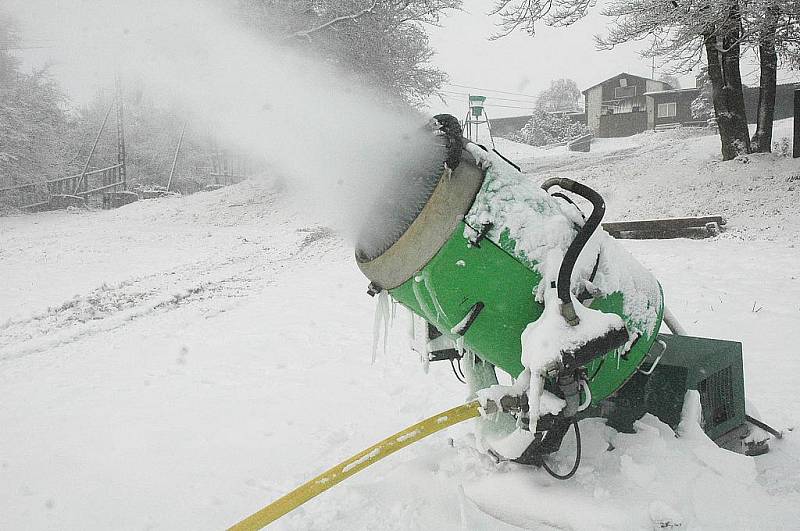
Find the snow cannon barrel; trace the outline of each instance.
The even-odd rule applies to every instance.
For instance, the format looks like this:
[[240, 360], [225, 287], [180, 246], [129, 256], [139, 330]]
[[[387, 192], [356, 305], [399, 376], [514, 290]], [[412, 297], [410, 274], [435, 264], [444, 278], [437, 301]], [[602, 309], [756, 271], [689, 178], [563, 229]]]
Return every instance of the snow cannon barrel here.
[[[449, 115], [436, 116], [438, 128], [418, 160], [413, 175], [404, 170], [392, 185], [402, 191], [399, 198], [391, 193], [372, 208], [356, 247], [356, 260], [374, 292], [386, 290], [392, 298], [434, 326], [458, 344], [516, 378], [524, 370], [521, 337], [527, 326], [543, 315], [546, 285], [553, 281], [564, 256], [585, 222], [585, 216], [570, 197], [560, 192], [549, 195], [503, 156], [463, 139], [457, 120]], [[596, 310], [621, 316], [630, 338], [625, 345], [594, 357], [583, 365], [593, 404], [609, 396], [625, 383], [643, 361], [654, 342], [661, 323], [663, 306], [661, 289], [656, 279], [601, 229], [593, 232], [574, 265], [569, 289], [579, 303]]]

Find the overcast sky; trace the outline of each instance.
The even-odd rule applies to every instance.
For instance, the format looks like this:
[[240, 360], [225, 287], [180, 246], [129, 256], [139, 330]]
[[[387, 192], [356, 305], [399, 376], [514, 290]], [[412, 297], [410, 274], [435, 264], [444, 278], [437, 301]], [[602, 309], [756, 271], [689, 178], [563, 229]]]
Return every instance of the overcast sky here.
[[[448, 112], [462, 119], [467, 109], [467, 93], [488, 95], [487, 110], [491, 117], [509, 116], [526, 114], [535, 95], [549, 86], [551, 79], [572, 78], [582, 90], [623, 71], [636, 75], [651, 77], [651, 61], [642, 59], [637, 53], [643, 44], [626, 45], [611, 51], [597, 51], [593, 35], [604, 32], [609, 19], [600, 15], [598, 5], [586, 18], [567, 28], [551, 28], [541, 25], [534, 37], [518, 32], [496, 41], [487, 40], [496, 30], [497, 19], [486, 15], [494, 0], [464, 0], [464, 10], [446, 16], [441, 27], [430, 28], [431, 45], [437, 51], [433, 64], [449, 74], [451, 84], [445, 87], [445, 103], [434, 97], [428, 102], [430, 113]], [[99, 88], [109, 88], [114, 81], [107, 65], [90, 60], [76, 47], [60, 42], [68, 36], [57, 37], [57, 28], [63, 29], [63, 20], [44, 20], [53, 12], [48, 2], [8, 0], [21, 6], [18, 10], [34, 13], [30, 6], [38, 4], [39, 10], [34, 18], [30, 13], [24, 28], [22, 56], [29, 66], [39, 66], [47, 61], [55, 61], [52, 72], [76, 102], [88, 101]], [[89, 42], [100, 48], [107, 38], [91, 38], [90, 32], [102, 22], [87, 23], [82, 16], [83, 26], [75, 29]], [[746, 62], [741, 66], [747, 84], [757, 84], [758, 67]], [[75, 0], [71, 13], [82, 10], [95, 11], [88, 0]], [[679, 76], [682, 87], [694, 86], [694, 72]], [[794, 73], [782, 73], [780, 81], [794, 81], [799, 77]], [[658, 67], [654, 77], [659, 77], [664, 70]], [[78, 39], [73, 31], [69, 39]], [[511, 92], [516, 94], [503, 94], [495, 91]]]
[[[446, 112], [463, 118], [467, 109], [467, 95], [451, 94], [457, 92], [489, 95], [486, 104], [491, 117], [525, 115], [525, 110], [508, 107], [527, 107], [524, 101], [532, 98], [453, 86], [460, 85], [533, 95], [548, 87], [552, 79], [573, 78], [582, 90], [621, 72], [647, 77], [651, 76], [652, 62], [641, 58], [637, 52], [643, 47], [643, 43], [628, 45], [609, 51], [597, 51], [593, 35], [603, 34], [610, 19], [599, 14], [602, 0], [586, 18], [567, 28], [551, 28], [541, 25], [533, 38], [521, 31], [496, 41], [489, 41], [488, 37], [496, 31], [498, 19], [487, 16], [494, 0], [464, 0], [464, 11], [452, 14], [443, 21], [442, 27], [430, 29], [432, 47], [438, 52], [432, 63], [449, 74], [452, 85], [447, 86], [446, 105], [437, 99], [432, 99], [428, 102], [431, 113]], [[758, 85], [758, 66], [744, 59], [742, 68], [745, 84]], [[678, 76], [683, 88], [694, 86], [694, 72]], [[798, 80], [797, 73], [783, 72], [778, 81], [788, 82]], [[657, 63], [656, 78], [666, 71]]]

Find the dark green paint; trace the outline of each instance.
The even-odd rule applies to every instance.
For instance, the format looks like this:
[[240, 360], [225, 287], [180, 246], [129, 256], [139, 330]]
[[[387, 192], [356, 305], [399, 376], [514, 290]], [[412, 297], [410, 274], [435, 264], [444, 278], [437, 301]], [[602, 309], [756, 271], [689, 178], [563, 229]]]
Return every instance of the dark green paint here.
[[[535, 302], [533, 294], [542, 278], [533, 268], [536, 264], [526, 259], [527, 265], [513, 256], [515, 242], [506, 236], [499, 237], [502, 248], [487, 239], [481, 241], [479, 246], [471, 246], [463, 236], [464, 228], [463, 222], [436, 255], [416, 276], [389, 292], [395, 299], [436, 326], [440, 331], [447, 333], [464, 318], [475, 303], [483, 302], [485, 307], [464, 337], [464, 346], [516, 378], [523, 369], [521, 358], [521, 335], [527, 325], [540, 317], [544, 306]], [[654, 337], [644, 335], [623, 360], [612, 352], [587, 366], [587, 373], [594, 376], [590, 381], [593, 403], [599, 402], [621, 387], [635, 371], [653, 343]], [[631, 324], [623, 312], [623, 294], [614, 292], [608, 296], [594, 301], [591, 308], [620, 315], [631, 328]], [[663, 308], [659, 308], [659, 324]]]

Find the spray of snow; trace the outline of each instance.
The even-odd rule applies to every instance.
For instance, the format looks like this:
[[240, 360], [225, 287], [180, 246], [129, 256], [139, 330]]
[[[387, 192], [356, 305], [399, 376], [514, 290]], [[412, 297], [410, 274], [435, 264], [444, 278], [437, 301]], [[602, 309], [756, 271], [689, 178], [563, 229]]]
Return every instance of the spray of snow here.
[[[228, 3], [203, 0], [106, 0], [102, 2], [52, 2], [48, 0], [8, 0], [4, 5], [17, 20], [24, 34], [43, 35], [59, 45], [51, 50], [54, 73], [74, 92], [86, 91], [85, 85], [111, 88], [117, 70], [128, 87], [135, 83], [161, 103], [175, 102], [187, 113], [193, 126], [210, 131], [222, 141], [269, 163], [272, 174], [280, 175], [309, 211], [317, 211], [326, 222], [349, 237], [356, 238], [366, 215], [387, 190], [404, 191], [389, 185], [408, 171], [403, 167], [418, 164], [419, 146], [430, 142], [429, 131], [423, 131], [424, 120], [414, 112], [386, 105], [387, 98], [356, 79], [280, 41], [280, 36], [266, 37], [241, 28]], [[88, 100], [93, 94], [77, 94]]]

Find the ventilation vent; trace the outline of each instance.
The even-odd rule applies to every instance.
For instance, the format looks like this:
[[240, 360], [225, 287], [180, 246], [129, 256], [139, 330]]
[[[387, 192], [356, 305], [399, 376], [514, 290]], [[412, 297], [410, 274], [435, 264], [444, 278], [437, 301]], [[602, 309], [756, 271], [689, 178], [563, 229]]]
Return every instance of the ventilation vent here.
[[734, 405], [733, 373], [731, 367], [726, 367], [698, 383], [698, 390], [700, 394], [704, 427], [706, 431], [723, 423], [734, 417], [735, 413], [733, 405]]

